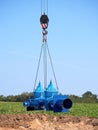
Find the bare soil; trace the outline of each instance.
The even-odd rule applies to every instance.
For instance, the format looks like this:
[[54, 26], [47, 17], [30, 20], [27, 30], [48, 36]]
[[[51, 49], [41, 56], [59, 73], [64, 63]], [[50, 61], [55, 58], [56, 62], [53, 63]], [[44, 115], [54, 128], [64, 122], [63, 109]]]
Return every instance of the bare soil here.
[[82, 117], [78, 117], [66, 115], [56, 116], [52, 116], [45, 114], [18, 114], [16, 115], [0, 115], [0, 130], [98, 130], [98, 118]]

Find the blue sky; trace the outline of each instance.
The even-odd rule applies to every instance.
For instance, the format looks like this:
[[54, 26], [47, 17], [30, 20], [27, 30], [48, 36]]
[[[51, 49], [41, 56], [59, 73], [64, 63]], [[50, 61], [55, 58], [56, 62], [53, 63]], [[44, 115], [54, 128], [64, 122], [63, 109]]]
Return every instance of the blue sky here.
[[[60, 92], [64, 94], [70, 94], [81, 95], [87, 91], [91, 91], [98, 95], [98, 0], [48, 0], [49, 3], [48, 6], [49, 25], [48, 30], [48, 44], [52, 58], [53, 63]], [[33, 91], [35, 76], [39, 55], [42, 42], [42, 30], [40, 24], [39, 19], [41, 15], [41, 0], [0, 0], [0, 95], [19, 94], [23, 92], [29, 92]], [[39, 80], [43, 83], [42, 62], [41, 64], [37, 82], [38, 84]], [[48, 66], [48, 83], [53, 77], [51, 70], [50, 63]]]

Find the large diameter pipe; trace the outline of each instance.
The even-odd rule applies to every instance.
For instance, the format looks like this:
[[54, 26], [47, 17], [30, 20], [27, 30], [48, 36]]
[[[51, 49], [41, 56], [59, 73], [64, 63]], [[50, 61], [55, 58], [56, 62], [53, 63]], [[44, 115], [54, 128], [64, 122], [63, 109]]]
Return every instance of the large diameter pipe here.
[[72, 106], [72, 101], [68, 98], [64, 98], [64, 96], [57, 96], [56, 95], [57, 99], [55, 97], [54, 102], [54, 112], [68, 112], [69, 110]]

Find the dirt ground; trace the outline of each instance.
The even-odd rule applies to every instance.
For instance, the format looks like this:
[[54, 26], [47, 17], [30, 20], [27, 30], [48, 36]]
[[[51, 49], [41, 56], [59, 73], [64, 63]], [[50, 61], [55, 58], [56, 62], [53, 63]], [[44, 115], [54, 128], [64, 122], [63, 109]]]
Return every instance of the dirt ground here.
[[45, 114], [18, 114], [16, 115], [0, 115], [0, 130], [98, 130], [98, 118], [82, 117], [77, 117], [66, 115], [56, 116], [52, 116]]

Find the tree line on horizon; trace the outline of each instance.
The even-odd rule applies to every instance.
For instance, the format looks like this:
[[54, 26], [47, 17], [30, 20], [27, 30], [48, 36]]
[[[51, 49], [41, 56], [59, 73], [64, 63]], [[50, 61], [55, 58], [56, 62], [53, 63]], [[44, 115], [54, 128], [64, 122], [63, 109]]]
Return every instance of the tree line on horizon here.
[[[84, 93], [84, 95], [83, 93], [81, 97], [74, 95], [69, 95], [69, 98], [75, 103], [98, 103], [98, 96], [97, 95], [92, 93], [91, 91], [88, 91]], [[26, 100], [26, 99], [30, 97], [33, 98], [34, 97], [34, 93], [32, 92], [28, 93], [30, 92], [25, 92], [19, 95], [10, 95], [8, 96], [0, 95], [0, 101], [7, 102], [22, 102]], [[61, 92], [60, 95], [62, 95]]]

